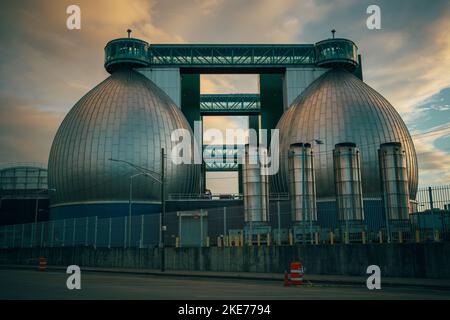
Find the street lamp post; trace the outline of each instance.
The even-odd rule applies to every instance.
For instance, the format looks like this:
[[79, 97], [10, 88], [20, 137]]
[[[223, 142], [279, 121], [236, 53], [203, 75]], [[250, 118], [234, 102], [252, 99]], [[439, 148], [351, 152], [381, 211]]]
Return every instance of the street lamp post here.
[[[309, 200], [307, 205], [306, 202], [305, 196], [303, 196], [303, 205], [304, 211], [306, 206], [308, 207], [309, 216], [310, 242], [312, 245], [314, 241], [313, 238], [313, 233], [312, 229], [313, 223], [312, 221], [313, 217], [312, 218], [313, 209], [314, 208], [310, 207], [311, 202]], [[305, 167], [306, 162], [305, 159], [306, 155], [305, 154], [305, 147], [303, 143], [302, 148], [302, 160], [303, 174], [304, 176], [306, 172]], [[312, 144], [316, 143], [318, 145], [322, 145], [324, 141], [317, 139], [313, 139], [308, 143]], [[305, 194], [306, 183], [305, 178], [307, 177], [303, 177], [303, 191]], [[312, 161], [311, 165], [313, 166], [313, 158]], [[314, 170], [314, 167], [312, 167], [312, 170]], [[314, 173], [313, 176], [314, 178]]]
[[146, 173], [143, 172], [135, 174], [131, 176], [130, 175], [129, 190], [129, 210], [128, 229], [128, 247], [131, 247], [131, 232], [132, 212], [132, 197], [133, 179], [136, 177], [144, 175], [145, 176], [150, 176]]
[[[132, 193], [132, 179], [140, 175], [144, 175], [151, 178], [156, 182], [160, 183], [161, 187], [161, 223], [160, 227], [161, 239], [159, 246], [161, 249], [161, 272], [165, 271], [165, 263], [164, 240], [164, 235], [165, 227], [164, 223], [165, 213], [165, 181], [164, 177], [165, 173], [165, 168], [164, 164], [165, 160], [165, 156], [164, 147], [161, 150], [161, 173], [158, 173], [151, 170], [134, 164], [130, 162], [123, 160], [109, 158], [110, 161], [119, 162], [126, 164], [140, 171], [140, 172], [130, 177], [130, 181], [129, 190], [130, 194], [129, 203], [129, 213], [128, 242], [130, 245], [131, 237], [131, 228], [130, 230], [131, 222]], [[158, 175], [159, 179], [154, 176], [154, 175]]]

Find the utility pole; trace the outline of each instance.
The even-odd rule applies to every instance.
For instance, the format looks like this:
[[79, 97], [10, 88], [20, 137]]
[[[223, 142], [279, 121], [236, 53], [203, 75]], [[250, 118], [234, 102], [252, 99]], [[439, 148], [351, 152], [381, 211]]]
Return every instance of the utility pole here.
[[166, 230], [165, 221], [165, 155], [164, 148], [162, 148], [161, 151], [161, 231], [160, 229], [161, 235], [161, 245], [160, 243], [161, 251], [161, 272], [165, 272], [165, 228]]

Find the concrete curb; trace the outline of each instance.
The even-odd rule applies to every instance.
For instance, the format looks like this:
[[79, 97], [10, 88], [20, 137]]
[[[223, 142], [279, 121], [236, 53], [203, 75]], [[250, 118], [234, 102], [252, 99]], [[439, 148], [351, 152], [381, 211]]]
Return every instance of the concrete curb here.
[[[279, 282], [281, 285], [283, 281], [283, 274], [267, 274], [263, 273], [259, 274], [234, 273], [220, 272], [215, 273], [207, 271], [206, 272], [186, 271], [170, 271], [162, 272], [157, 270], [123, 269], [83, 267], [82, 272], [99, 273], [126, 274], [170, 277], [182, 277], [199, 278], [222, 279], [253, 280]], [[349, 279], [349, 277], [345, 276], [346, 279], [338, 279], [339, 275], [332, 279], [325, 279], [320, 275], [305, 275], [305, 281], [314, 286], [315, 284], [324, 285], [359, 286], [366, 286], [366, 278], [362, 277], [354, 277], [354, 279]], [[416, 280], [407, 278], [398, 280], [386, 278], [382, 282], [382, 286], [393, 287], [410, 287], [445, 290], [450, 290], [450, 283], [446, 284], [438, 283], [440, 284], [434, 284], [420, 282], [421, 279]], [[39, 267], [32, 265], [0, 265], [0, 269], [12, 269], [37, 270]], [[65, 272], [66, 267], [60, 266], [48, 266], [47, 269], [53, 271], [60, 271]]]

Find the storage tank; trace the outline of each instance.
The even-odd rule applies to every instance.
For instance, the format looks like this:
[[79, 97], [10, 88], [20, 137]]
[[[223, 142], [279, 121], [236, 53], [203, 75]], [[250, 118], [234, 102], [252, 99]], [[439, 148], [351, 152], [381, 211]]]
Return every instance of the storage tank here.
[[338, 214], [338, 219], [341, 221], [361, 221], [364, 219], [361, 177], [360, 156], [360, 152], [355, 143], [337, 143], [333, 152], [334, 164], [334, 174], [336, 195], [336, 199]]
[[268, 220], [269, 194], [268, 175], [264, 174], [264, 169], [261, 165], [258, 152], [256, 147], [251, 147], [247, 144], [245, 147], [244, 159], [242, 168], [243, 180], [244, 207], [245, 215], [245, 222], [249, 224], [269, 221]]
[[383, 201], [385, 213], [390, 220], [407, 220], [410, 209], [410, 205], [408, 183], [406, 153], [400, 142], [392, 142], [388, 143], [380, 144], [379, 155], [379, 162], [381, 181], [383, 193]]
[[314, 169], [313, 160], [314, 158], [311, 144], [307, 143], [295, 143], [290, 145], [289, 156], [289, 170], [290, 188], [289, 193], [291, 204], [292, 220], [294, 223], [299, 222], [305, 222], [310, 220], [317, 221]]
[[[289, 109], [285, 111], [277, 126], [280, 131], [280, 154], [287, 154], [291, 144], [301, 141], [308, 141], [321, 140], [323, 144], [313, 145], [315, 152], [314, 162], [317, 200], [331, 199], [335, 197], [335, 192], [333, 168], [333, 150], [335, 145], [342, 142], [350, 141], [358, 145], [360, 152], [362, 189], [364, 194], [381, 199], [381, 188], [378, 165], [378, 149], [380, 144], [395, 141], [401, 142], [405, 151], [410, 199], [415, 199], [418, 181], [418, 174], [416, 154], [412, 140], [407, 128], [400, 116], [389, 102], [380, 94], [344, 68], [337, 67], [328, 71], [313, 82], [292, 104]], [[289, 188], [289, 171], [287, 157], [280, 159], [280, 168], [279, 173], [271, 178], [271, 192], [287, 192]]]
[[[137, 66], [143, 66], [147, 45], [140, 40], [131, 38], [127, 38], [109, 42], [106, 49], [105, 66], [111, 75], [81, 98], [69, 112], [58, 129], [51, 148], [48, 167], [49, 185], [57, 190], [51, 194], [51, 219], [96, 215], [100, 217], [128, 215], [128, 204], [130, 200], [130, 177], [141, 171], [140, 167], [161, 174], [161, 149], [164, 148], [167, 155], [165, 175], [166, 193], [199, 193], [200, 165], [186, 164], [179, 165], [171, 161], [170, 154], [176, 143], [171, 141], [171, 133], [177, 129], [188, 130], [193, 138], [190, 126], [181, 111], [169, 97], [149, 79], [132, 69]], [[133, 179], [132, 199], [133, 203], [133, 215], [147, 214], [160, 212], [161, 196], [161, 186], [155, 180], [142, 175]]]

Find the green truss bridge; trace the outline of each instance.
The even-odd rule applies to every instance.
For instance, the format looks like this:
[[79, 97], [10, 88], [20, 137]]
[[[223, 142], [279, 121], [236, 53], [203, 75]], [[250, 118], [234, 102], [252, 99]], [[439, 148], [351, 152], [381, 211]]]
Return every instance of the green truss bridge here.
[[202, 94], [200, 97], [200, 111], [202, 115], [248, 115], [259, 114], [261, 110], [260, 105], [260, 94]]

